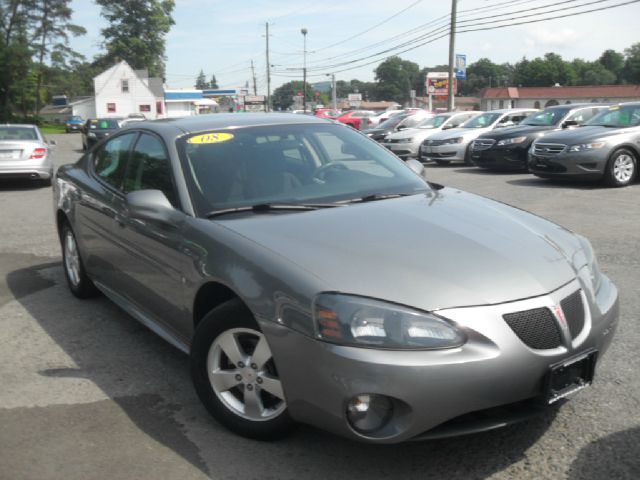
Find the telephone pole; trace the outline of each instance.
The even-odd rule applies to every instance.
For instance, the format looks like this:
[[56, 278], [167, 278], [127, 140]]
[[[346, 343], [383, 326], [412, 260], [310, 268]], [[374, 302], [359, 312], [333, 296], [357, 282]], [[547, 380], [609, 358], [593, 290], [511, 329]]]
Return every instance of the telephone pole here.
[[306, 76], [307, 78], [306, 63], [306, 36], [309, 31], [305, 28], [301, 28], [301, 32], [303, 36], [303, 112], [306, 112], [306, 95], [307, 83]]
[[253, 83], [253, 87], [254, 95], [257, 95], [257, 87], [255, 71], [253, 60], [251, 60], [251, 66]]
[[270, 104], [271, 106], [270, 91], [270, 70], [269, 47], [269, 24], [267, 21], [265, 25], [266, 27], [266, 73], [267, 91], [266, 106], [266, 110], [268, 113], [271, 109]]
[[453, 111], [454, 107], [454, 94], [453, 87], [454, 75], [453, 73], [454, 69], [455, 47], [456, 18], [457, 14], [457, 0], [452, 0], [451, 10], [450, 31], [449, 53], [448, 92], [448, 111]]

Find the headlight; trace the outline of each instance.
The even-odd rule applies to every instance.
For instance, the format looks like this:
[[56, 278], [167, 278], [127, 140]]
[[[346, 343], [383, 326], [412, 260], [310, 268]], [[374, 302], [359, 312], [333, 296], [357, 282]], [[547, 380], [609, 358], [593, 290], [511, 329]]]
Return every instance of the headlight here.
[[413, 138], [403, 138], [398, 140], [398, 143], [411, 143], [413, 140]]
[[605, 144], [605, 142], [595, 142], [591, 143], [574, 145], [569, 148], [569, 152], [577, 152], [602, 148]]
[[363, 347], [373, 347], [395, 349], [433, 349], [460, 347], [466, 340], [465, 335], [452, 324], [444, 319], [428, 313], [372, 299], [341, 294], [326, 293], [316, 296], [313, 310], [317, 336], [321, 339], [333, 343]]
[[448, 139], [443, 142], [445, 144], [458, 144], [463, 142], [465, 138], [461, 137], [456, 137], [454, 138]]
[[87, 136], [90, 138], [95, 138], [96, 136], [97, 135], [93, 132], [88, 132]]
[[582, 250], [585, 256], [586, 264], [594, 291], [598, 291], [601, 283], [602, 278], [602, 274], [599, 267], [595, 253], [589, 241], [585, 237], [576, 234], [576, 236], [582, 246]]
[[519, 144], [525, 141], [528, 138], [525, 136], [519, 136], [521, 137], [516, 137], [502, 140], [498, 141], [497, 146], [503, 146], [510, 145]]

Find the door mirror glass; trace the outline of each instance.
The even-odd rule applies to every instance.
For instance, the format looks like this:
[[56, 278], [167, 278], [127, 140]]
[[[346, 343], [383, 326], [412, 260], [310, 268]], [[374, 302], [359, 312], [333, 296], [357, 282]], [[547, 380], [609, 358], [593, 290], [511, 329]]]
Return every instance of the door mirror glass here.
[[130, 217], [144, 220], [154, 220], [169, 223], [175, 222], [180, 217], [180, 212], [173, 207], [164, 193], [160, 190], [139, 190], [131, 192], [126, 195], [126, 202]]

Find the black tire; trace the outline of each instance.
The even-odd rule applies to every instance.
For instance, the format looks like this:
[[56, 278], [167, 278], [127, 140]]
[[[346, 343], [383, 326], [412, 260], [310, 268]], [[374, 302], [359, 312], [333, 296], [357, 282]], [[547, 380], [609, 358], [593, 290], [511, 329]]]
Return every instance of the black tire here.
[[474, 163], [472, 162], [471, 155], [472, 155], [471, 150], [472, 146], [472, 142], [470, 142], [465, 151], [464, 160], [464, 164], [468, 166], [474, 166]]
[[452, 162], [450, 160], [446, 160], [434, 159], [434, 162], [439, 165], [442, 166], [448, 165]]
[[[196, 391], [205, 408], [217, 421], [230, 430], [242, 436], [259, 440], [273, 440], [287, 436], [294, 424], [288, 413], [284, 399], [280, 400], [256, 384], [254, 394], [262, 398], [261, 405], [265, 405], [265, 394], [280, 407], [273, 409], [277, 412], [269, 419], [252, 420], [244, 417], [221, 399], [220, 394], [215, 391], [210, 379], [208, 363], [210, 359], [216, 357], [216, 341], [229, 336], [231, 331], [236, 332], [240, 329], [253, 331], [261, 335], [260, 329], [250, 310], [238, 299], [232, 299], [217, 307], [210, 312], [201, 320], [196, 329], [191, 347], [191, 376]], [[259, 382], [257, 372], [256, 379], [246, 382], [244, 378], [235, 385], [223, 393], [237, 397], [239, 404], [243, 404], [249, 383]], [[256, 370], [265, 371], [269, 368], [270, 377], [278, 379], [273, 360], [270, 356], [270, 360]], [[240, 332], [237, 340], [245, 353], [243, 341], [249, 343], [248, 349], [250, 350], [251, 333]], [[225, 370], [239, 372], [241, 368], [228, 357]], [[249, 370], [249, 365], [244, 365], [245, 370]], [[252, 358], [254, 351], [248, 358]]]
[[48, 178], [39, 180], [39, 183], [41, 187], [51, 187], [52, 185], [52, 177], [50, 177]]
[[[99, 291], [87, 275], [82, 261], [80, 252], [78, 248], [74, 233], [67, 222], [62, 226], [61, 233], [61, 238], [63, 261], [63, 267], [69, 288], [74, 296], [78, 298], [83, 299], [94, 297], [98, 295]], [[69, 235], [71, 237], [77, 253], [77, 263], [67, 261], [71, 260], [72, 254], [67, 243]], [[76, 275], [72, 273], [72, 264], [77, 268]]]
[[626, 148], [620, 148], [612, 153], [605, 167], [604, 178], [605, 184], [611, 187], [623, 187], [632, 183], [638, 174], [638, 159], [632, 151]]

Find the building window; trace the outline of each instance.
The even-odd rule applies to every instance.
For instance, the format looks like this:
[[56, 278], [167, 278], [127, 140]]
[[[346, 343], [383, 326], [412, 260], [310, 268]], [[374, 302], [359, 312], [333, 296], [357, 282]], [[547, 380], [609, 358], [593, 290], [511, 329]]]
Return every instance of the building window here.
[[121, 89], [122, 93], [129, 93], [129, 86], [128, 79], [124, 79], [122, 80], [121, 81]]
[[107, 112], [110, 113], [115, 113], [116, 111], [116, 104], [114, 103], [107, 103]]
[[534, 104], [534, 108], [536, 109], [540, 109], [540, 103], [539, 101], [535, 101]]
[[139, 105], [139, 111], [142, 112], [150, 112], [151, 110], [151, 106], [147, 104], [145, 105]]

